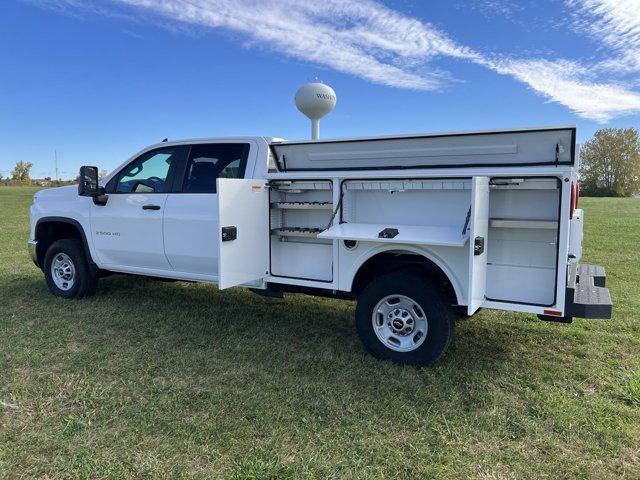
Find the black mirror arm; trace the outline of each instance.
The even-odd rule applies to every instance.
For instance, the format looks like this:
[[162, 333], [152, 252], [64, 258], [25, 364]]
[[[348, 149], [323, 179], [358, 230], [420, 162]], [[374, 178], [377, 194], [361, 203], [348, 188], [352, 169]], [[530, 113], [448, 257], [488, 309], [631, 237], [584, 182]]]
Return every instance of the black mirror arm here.
[[106, 191], [104, 187], [100, 187], [99, 189], [99, 193], [98, 194], [93, 196], [93, 202], [95, 205], [104, 206], [107, 204], [109, 197], [106, 193]]
[[107, 204], [109, 196], [106, 194], [106, 190], [105, 187], [100, 186], [99, 188], [99, 192], [98, 194], [93, 196], [93, 203], [96, 205], [103, 206]]

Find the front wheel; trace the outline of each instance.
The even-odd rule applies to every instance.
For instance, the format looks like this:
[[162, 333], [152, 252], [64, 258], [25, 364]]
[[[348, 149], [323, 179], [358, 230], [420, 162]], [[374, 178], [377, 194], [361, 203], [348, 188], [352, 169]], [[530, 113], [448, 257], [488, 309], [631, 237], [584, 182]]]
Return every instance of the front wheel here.
[[89, 264], [82, 244], [79, 240], [70, 238], [55, 241], [48, 249], [45, 256], [44, 265], [45, 280], [50, 291], [55, 295], [67, 298], [81, 298], [93, 295], [97, 287], [98, 276]]
[[453, 316], [447, 301], [437, 288], [423, 278], [411, 273], [394, 273], [379, 277], [370, 283], [359, 296], [356, 311], [356, 325], [360, 339], [371, 354], [380, 359], [388, 359], [397, 363], [418, 366], [431, 365], [440, 358], [451, 342], [453, 330]]

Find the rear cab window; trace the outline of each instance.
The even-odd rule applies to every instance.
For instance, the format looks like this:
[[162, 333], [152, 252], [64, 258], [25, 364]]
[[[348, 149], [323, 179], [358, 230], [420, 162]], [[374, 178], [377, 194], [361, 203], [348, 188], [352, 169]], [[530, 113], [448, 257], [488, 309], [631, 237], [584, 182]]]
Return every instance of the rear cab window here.
[[223, 143], [221, 144], [200, 144], [192, 145], [186, 166], [182, 189], [182, 193], [216, 193], [216, 178], [244, 178], [250, 147], [250, 143]]

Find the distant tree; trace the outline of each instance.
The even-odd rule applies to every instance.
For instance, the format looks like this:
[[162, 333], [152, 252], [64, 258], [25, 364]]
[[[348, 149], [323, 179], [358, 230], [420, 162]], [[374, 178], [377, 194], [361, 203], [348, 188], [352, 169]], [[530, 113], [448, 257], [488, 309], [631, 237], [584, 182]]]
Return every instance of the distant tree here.
[[633, 128], [599, 129], [592, 139], [584, 144], [580, 151], [581, 167], [580, 171], [581, 175], [580, 185], [582, 193], [586, 195], [603, 196], [630, 196], [640, 192], [640, 136], [637, 130]]
[[30, 171], [32, 167], [32, 162], [18, 161], [15, 166], [12, 172], [12, 181], [20, 184], [27, 185], [30, 183]]
[[108, 173], [106, 170], [100, 170], [99, 173], [99, 179], [101, 180], [107, 177]]

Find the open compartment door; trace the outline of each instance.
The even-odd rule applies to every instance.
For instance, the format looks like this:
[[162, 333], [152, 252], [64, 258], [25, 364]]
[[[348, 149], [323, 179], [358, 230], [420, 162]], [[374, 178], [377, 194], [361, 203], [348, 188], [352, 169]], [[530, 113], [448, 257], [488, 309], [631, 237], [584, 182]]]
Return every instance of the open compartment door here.
[[218, 230], [219, 276], [218, 287], [222, 289], [257, 281], [268, 275], [269, 265], [269, 196], [266, 182], [258, 180], [232, 179], [217, 179], [219, 225]]
[[474, 314], [485, 302], [487, 270], [487, 254], [486, 247], [488, 243], [489, 207], [489, 177], [474, 177], [472, 181], [469, 247], [469, 276], [468, 299], [468, 315]]

